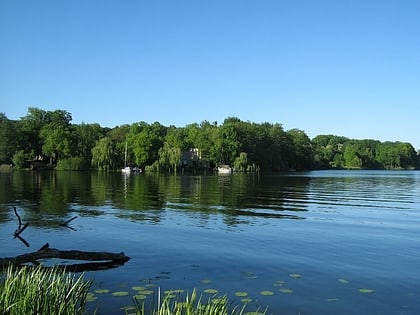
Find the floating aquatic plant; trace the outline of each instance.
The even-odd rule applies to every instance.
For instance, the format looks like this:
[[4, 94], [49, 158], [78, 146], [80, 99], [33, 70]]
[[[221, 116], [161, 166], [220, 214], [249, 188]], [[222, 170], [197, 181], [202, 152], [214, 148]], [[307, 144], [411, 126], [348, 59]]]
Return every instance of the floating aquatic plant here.
[[245, 298], [241, 299], [241, 302], [244, 303], [248, 303], [252, 302], [252, 299], [250, 298]]
[[359, 292], [365, 294], [370, 294], [375, 292], [374, 290], [365, 288], [361, 288], [360, 290], [359, 288]]
[[243, 292], [239, 291], [241, 292], [235, 292], [235, 295], [239, 297], [243, 297], [248, 296], [248, 293], [247, 292]]
[[338, 283], [339, 282], [343, 284], [347, 284], [350, 282], [348, 280], [344, 279], [340, 279], [342, 278], [338, 279]]
[[154, 291], [150, 290], [139, 290], [138, 293], [141, 294], [145, 295], [149, 295], [153, 294]]
[[208, 289], [203, 290], [203, 293], [210, 294], [215, 294], [219, 291], [218, 290], [210, 288]]
[[137, 291], [141, 291], [146, 289], [146, 287], [142, 286], [134, 286], [133, 285], [132, 290]]
[[204, 280], [200, 280], [200, 283], [207, 284], [211, 283], [212, 281], [208, 279], [202, 279]]
[[90, 292], [88, 292], [86, 296], [86, 302], [92, 302], [97, 300], [98, 299], [96, 295], [94, 293]]
[[261, 291], [260, 294], [264, 296], [270, 296], [274, 295], [274, 292], [269, 290], [263, 290], [265, 291]]
[[285, 288], [281, 288], [283, 289], [279, 289], [280, 292], [288, 294], [295, 292], [291, 289]]
[[274, 285], [275, 286], [284, 286], [282, 285], [286, 282], [285, 281], [279, 280], [277, 280]]
[[95, 293], [100, 294], [105, 294], [110, 292], [110, 290], [106, 289], [98, 289], [94, 290]]
[[148, 297], [146, 295], [140, 294], [136, 294], [138, 295], [134, 295], [133, 297], [138, 300], [144, 300]]
[[292, 278], [301, 278], [301, 275], [296, 273], [292, 273], [288, 275]]
[[116, 297], [120, 297], [129, 295], [129, 292], [125, 291], [115, 291], [117, 292], [113, 292], [112, 295]]

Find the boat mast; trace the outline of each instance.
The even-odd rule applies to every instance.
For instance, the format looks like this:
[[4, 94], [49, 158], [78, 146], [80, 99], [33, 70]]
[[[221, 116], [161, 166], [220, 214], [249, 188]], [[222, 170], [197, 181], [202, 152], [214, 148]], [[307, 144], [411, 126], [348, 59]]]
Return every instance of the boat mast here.
[[126, 141], [125, 148], [125, 163], [124, 165], [126, 168], [127, 164], [127, 143]]

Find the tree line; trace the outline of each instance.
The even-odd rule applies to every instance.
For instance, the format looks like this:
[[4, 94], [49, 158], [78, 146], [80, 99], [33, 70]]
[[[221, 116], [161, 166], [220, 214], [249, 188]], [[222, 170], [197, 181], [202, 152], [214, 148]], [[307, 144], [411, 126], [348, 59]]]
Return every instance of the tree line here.
[[241, 120], [235, 117], [228, 117], [221, 123], [204, 121], [200, 123], [193, 123], [183, 127], [165, 126], [157, 122], [150, 124], [143, 121], [109, 128], [96, 124], [72, 124], [72, 115], [65, 110], [46, 111], [38, 108], [30, 107], [26, 116], [16, 120], [10, 120], [4, 113], [0, 113], [0, 164], [7, 164], [19, 168], [37, 165], [64, 170], [76, 170], [93, 169], [110, 171], [120, 169], [125, 163], [125, 155], [129, 165], [156, 172], [161, 171], [178, 172], [182, 169], [201, 170], [211, 169], [222, 164], [228, 164], [238, 171], [272, 171], [305, 170], [339, 168], [364, 169], [418, 169], [420, 165], [420, 157], [411, 144], [404, 142], [382, 142], [370, 139], [359, 140], [333, 135], [319, 135], [311, 140], [303, 130], [298, 129], [284, 130], [280, 123], [255, 123]]

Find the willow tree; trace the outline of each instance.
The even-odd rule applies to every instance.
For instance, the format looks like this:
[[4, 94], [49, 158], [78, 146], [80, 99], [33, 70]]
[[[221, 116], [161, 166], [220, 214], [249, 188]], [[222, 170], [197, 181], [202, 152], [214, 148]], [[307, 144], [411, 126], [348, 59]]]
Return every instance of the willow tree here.
[[114, 160], [115, 144], [111, 141], [109, 137], [104, 137], [97, 141], [95, 146], [92, 150], [92, 166], [93, 166], [100, 170], [110, 170], [116, 167]]

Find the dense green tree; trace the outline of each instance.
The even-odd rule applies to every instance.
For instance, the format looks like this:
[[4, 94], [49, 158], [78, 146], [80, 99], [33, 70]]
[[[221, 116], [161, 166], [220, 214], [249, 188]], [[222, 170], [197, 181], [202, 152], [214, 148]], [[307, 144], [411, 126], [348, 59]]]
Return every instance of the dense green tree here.
[[80, 124], [72, 125], [72, 131], [74, 135], [74, 146], [75, 150], [72, 154], [72, 156], [79, 156], [83, 158], [86, 162], [90, 163], [92, 159], [92, 149], [95, 145], [98, 140], [104, 136], [104, 132], [103, 128], [101, 128], [99, 124], [96, 123], [92, 124], [88, 124], [82, 123]]
[[313, 160], [316, 168], [321, 168], [321, 169], [333, 167], [334, 168], [339, 168], [344, 167], [344, 161], [343, 152], [344, 144], [351, 140], [343, 136], [327, 135], [317, 135], [312, 141], [314, 156]]
[[54, 164], [61, 158], [65, 158], [70, 157], [73, 149], [74, 142], [72, 138], [74, 134], [70, 129], [70, 123], [72, 119], [71, 114], [63, 110], [58, 110], [47, 113], [47, 123], [42, 126], [40, 132], [40, 138], [42, 142], [42, 146], [43, 156], [50, 156], [50, 163]]
[[[290, 168], [290, 151], [289, 153], [290, 145], [289, 140], [286, 133], [283, 128], [281, 124], [272, 124], [264, 123], [265, 127], [268, 131], [268, 137], [261, 144], [260, 147], [262, 151], [268, 156], [269, 160], [268, 166], [262, 165], [262, 169], [267, 171], [274, 170], [278, 171], [281, 170], [286, 170]], [[265, 149], [261, 146], [267, 143], [267, 148]]]
[[219, 133], [218, 136], [218, 140], [216, 144], [220, 155], [217, 164], [232, 164], [236, 157], [239, 155], [240, 151], [241, 144], [239, 140], [237, 129], [237, 124], [239, 121], [236, 117], [231, 117], [224, 120], [223, 125], [218, 128]]
[[218, 132], [218, 127], [216, 123], [212, 124], [207, 121], [202, 121], [199, 127], [199, 131], [195, 140], [195, 141], [191, 147], [199, 150], [201, 157], [201, 161], [204, 167], [213, 168], [218, 161], [220, 154], [218, 150], [219, 137]]
[[4, 113], [0, 113], [0, 164], [4, 163], [9, 164], [12, 162], [12, 158], [15, 151], [18, 146], [17, 139], [18, 141], [17, 135], [18, 137], [16, 122], [9, 120]]
[[290, 146], [291, 156], [291, 161], [289, 161], [289, 166], [293, 169], [301, 170], [304, 169], [311, 169], [312, 166], [313, 156], [312, 144], [309, 138], [304, 131], [297, 129], [290, 129], [287, 133], [291, 140]]
[[51, 122], [50, 117], [47, 111], [32, 107], [28, 107], [28, 114], [21, 119], [20, 127], [21, 135], [20, 137], [22, 145], [23, 143], [25, 152], [29, 154], [32, 159], [43, 159], [43, 152], [42, 148], [43, 144], [40, 134], [42, 128], [46, 125]]
[[344, 162], [344, 166], [347, 168], [362, 168], [363, 164], [358, 152], [354, 144], [349, 143], [345, 145], [343, 156]]
[[37, 159], [57, 163], [57, 169], [82, 169], [88, 163], [98, 169], [107, 170], [120, 169], [124, 164], [125, 149], [127, 145], [127, 164], [149, 169], [178, 171], [184, 151], [194, 150], [200, 159], [192, 168], [212, 168], [219, 164], [229, 164], [242, 171], [247, 170], [277, 171], [293, 169], [300, 170], [318, 168], [407, 169], [420, 167], [420, 156], [409, 143], [399, 142], [382, 142], [369, 139], [359, 140], [333, 135], [320, 135], [310, 140], [304, 131], [298, 129], [284, 130], [281, 124], [244, 122], [235, 117], [227, 117], [221, 125], [206, 121], [190, 124], [184, 127], [164, 126], [157, 122], [150, 124], [143, 122], [103, 129], [99, 124], [71, 124], [71, 114], [64, 110], [46, 111], [37, 108], [29, 107], [27, 116], [15, 121], [8, 120], [6, 115], [0, 113], [0, 163], [12, 163], [22, 168], [28, 160]]
[[133, 151], [135, 164], [142, 166], [151, 165], [160, 158], [158, 154], [159, 150], [163, 145], [164, 138], [166, 133], [166, 128], [158, 123], [154, 122], [151, 126], [145, 122], [141, 122], [131, 127], [130, 131], [128, 135], [129, 145]]

